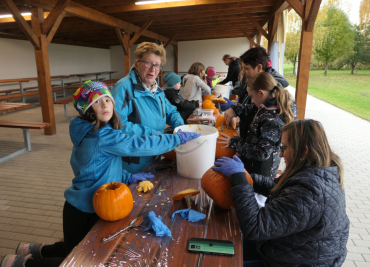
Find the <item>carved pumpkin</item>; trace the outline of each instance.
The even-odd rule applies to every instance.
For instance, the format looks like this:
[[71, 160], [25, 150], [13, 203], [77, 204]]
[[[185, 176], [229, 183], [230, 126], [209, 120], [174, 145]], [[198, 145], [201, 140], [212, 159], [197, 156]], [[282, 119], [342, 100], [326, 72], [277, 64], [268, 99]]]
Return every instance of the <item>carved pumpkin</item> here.
[[214, 110], [215, 108], [215, 107], [214, 103], [210, 100], [205, 100], [203, 103], [203, 109], [209, 109]]
[[216, 96], [213, 94], [210, 95], [206, 94], [204, 95], [203, 96], [203, 101], [208, 100], [210, 100], [214, 98]]
[[[233, 156], [236, 152], [235, 150], [229, 147], [225, 148], [221, 148], [226, 145], [225, 144], [221, 144], [220, 145], [219, 140], [217, 140], [216, 149], [216, 159], [218, 159], [222, 157], [227, 157], [232, 158]], [[219, 137], [224, 137], [220, 134], [222, 133], [227, 135], [231, 137], [235, 136], [239, 136], [238, 135], [237, 131], [231, 128], [227, 129], [224, 125], [224, 132], [221, 131], [221, 127], [219, 127], [217, 128], [219, 132]]]
[[[234, 207], [232, 200], [231, 189], [232, 185], [228, 177], [218, 172], [213, 171], [211, 167], [203, 176], [201, 180], [201, 186], [208, 196], [213, 199], [214, 202], [219, 206], [224, 209], [230, 209]], [[246, 173], [247, 179], [249, 184], [253, 185], [253, 180], [245, 170], [243, 171]]]
[[163, 154], [163, 156], [167, 159], [172, 160], [176, 160], [176, 153], [173, 149], [172, 151], [170, 151], [166, 153]]
[[93, 200], [93, 205], [94, 209], [98, 216], [104, 220], [110, 221], [114, 221], [119, 220], [127, 216], [131, 211], [133, 207], [133, 198], [130, 189], [123, 183], [115, 182], [111, 182], [103, 185], [98, 188], [94, 195]]
[[222, 125], [220, 124], [225, 125], [225, 118], [223, 114], [218, 116], [217, 116], [215, 124], [216, 129], [217, 128], [221, 126]]

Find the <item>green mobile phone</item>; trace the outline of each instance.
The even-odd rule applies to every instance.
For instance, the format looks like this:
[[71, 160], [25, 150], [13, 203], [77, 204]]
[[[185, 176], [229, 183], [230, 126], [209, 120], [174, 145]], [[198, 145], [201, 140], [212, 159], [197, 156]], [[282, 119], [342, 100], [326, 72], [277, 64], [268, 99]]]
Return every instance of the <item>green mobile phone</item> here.
[[209, 239], [199, 238], [190, 238], [189, 241], [188, 250], [189, 252], [198, 253], [213, 254], [220, 255], [233, 256], [234, 254], [234, 245], [232, 241], [224, 240]]

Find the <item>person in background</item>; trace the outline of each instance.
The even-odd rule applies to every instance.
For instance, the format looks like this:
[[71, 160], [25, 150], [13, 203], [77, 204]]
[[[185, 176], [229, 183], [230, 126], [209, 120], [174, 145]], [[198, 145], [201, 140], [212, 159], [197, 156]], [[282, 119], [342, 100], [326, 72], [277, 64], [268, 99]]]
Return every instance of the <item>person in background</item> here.
[[[165, 96], [164, 92], [158, 85], [156, 80], [162, 67], [166, 62], [166, 52], [163, 46], [155, 43], [147, 42], [143, 42], [137, 46], [134, 54], [135, 61], [128, 75], [117, 82], [112, 91], [112, 93], [116, 100], [116, 110], [122, 122], [122, 132], [131, 136], [136, 135], [159, 135], [163, 133], [166, 124], [170, 125], [174, 130], [177, 126], [183, 125], [184, 122], [177, 110], [175, 106], [171, 105]], [[131, 173], [137, 173], [142, 171], [154, 158], [154, 156], [139, 157], [133, 156], [122, 157], [123, 163], [123, 168]]]
[[[287, 87], [289, 85], [288, 81], [271, 67], [271, 62], [269, 58], [268, 54], [265, 48], [261, 47], [256, 47], [248, 50], [239, 58], [242, 62], [242, 72], [247, 80], [245, 86], [245, 90], [242, 91], [239, 98], [238, 104], [233, 106], [225, 112], [225, 119], [228, 124], [233, 117], [239, 117], [240, 119], [239, 125], [240, 129], [240, 137], [245, 140], [247, 137], [249, 127], [258, 109], [252, 102], [251, 104], [251, 99], [246, 89], [249, 82], [255, 75], [261, 72], [266, 72], [272, 75], [276, 81], [278, 87], [283, 88]], [[296, 105], [294, 101], [292, 101], [292, 109], [295, 119], [297, 115], [297, 109]]]
[[[234, 205], [243, 237], [243, 250], [244, 266], [342, 266], [347, 254], [346, 247], [349, 235], [350, 222], [346, 213], [345, 193], [343, 186], [343, 168], [340, 158], [332, 151], [322, 125], [318, 121], [310, 120], [298, 120], [290, 123], [282, 128], [282, 144], [280, 155], [285, 160], [286, 168], [282, 175], [276, 179], [252, 173], [253, 186], [248, 184], [243, 164], [235, 155], [234, 159], [224, 158], [216, 161], [213, 169], [229, 177], [232, 185], [231, 192]], [[253, 192], [268, 196], [265, 206], [259, 209]]]
[[[259, 174], [270, 177], [275, 177], [277, 173], [280, 161], [279, 155], [281, 139], [281, 127], [289, 123], [295, 119], [291, 107], [291, 97], [289, 92], [277, 86], [277, 83], [273, 76], [265, 72], [260, 72], [253, 77], [248, 83], [247, 89], [253, 103], [258, 109], [249, 127], [246, 140], [238, 136], [233, 137], [220, 133], [223, 138], [219, 136], [220, 143], [232, 148], [241, 155], [241, 159], [244, 164], [245, 169], [249, 172]], [[245, 109], [249, 109], [248, 105]], [[246, 113], [249, 111], [243, 111]]]
[[190, 115], [191, 115], [196, 108], [201, 108], [202, 106], [202, 101], [194, 100], [190, 101], [183, 98], [180, 93], [179, 89], [180, 89], [181, 78], [175, 73], [174, 72], [170, 72], [165, 74], [163, 80], [167, 85], [165, 92], [166, 97], [172, 105], [177, 107], [177, 109], [185, 123]]
[[238, 98], [240, 98], [242, 94], [246, 91], [247, 79], [247, 78], [244, 74], [244, 73], [242, 69], [242, 61], [239, 57], [239, 65], [241, 69], [238, 76], [238, 81], [231, 92], [233, 94], [238, 96]]
[[73, 145], [72, 155], [70, 161], [75, 176], [70, 187], [63, 193], [66, 199], [63, 210], [63, 226], [64, 242], [57, 242], [52, 245], [20, 243], [16, 250], [16, 255], [8, 255], [3, 258], [0, 264], [1, 267], [32, 267], [36, 266], [43, 267], [50, 267], [59, 266], [63, 260], [72, 250], [87, 234], [99, 218], [93, 208], [93, 195], [101, 185], [111, 182], [119, 182], [128, 184], [154, 177], [151, 173], [143, 173], [131, 174], [122, 169], [122, 156], [146, 156], [160, 154], [170, 151], [177, 146], [200, 136], [193, 133], [185, 132], [171, 135], [151, 136], [130, 136], [122, 133], [120, 120], [114, 108], [115, 102], [107, 86], [101, 82], [86, 81], [73, 95], [73, 103], [80, 116], [70, 120], [70, 135]]
[[238, 76], [240, 72], [239, 59], [236, 57], [232, 57], [231, 55], [227, 54], [225, 54], [222, 58], [223, 62], [228, 66], [228, 72], [226, 77], [222, 82], [221, 80], [220, 84], [225, 84], [231, 81], [234, 87], [238, 80]]
[[213, 89], [218, 82], [219, 84], [219, 79], [220, 78], [216, 77], [216, 72], [214, 68], [212, 67], [207, 67], [206, 72], [206, 77], [207, 85], [211, 88]]
[[189, 69], [187, 74], [183, 77], [182, 81], [182, 85], [184, 88], [185, 98], [188, 100], [202, 101], [202, 91], [209, 94], [211, 93], [211, 88], [207, 85], [205, 75], [205, 68], [203, 64], [199, 62], [194, 62]]

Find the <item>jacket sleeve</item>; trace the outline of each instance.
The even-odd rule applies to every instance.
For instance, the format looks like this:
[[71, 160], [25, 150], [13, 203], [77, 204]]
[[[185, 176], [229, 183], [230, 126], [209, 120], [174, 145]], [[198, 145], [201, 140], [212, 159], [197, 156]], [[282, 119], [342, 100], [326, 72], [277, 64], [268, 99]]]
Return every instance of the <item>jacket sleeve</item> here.
[[186, 110], [186, 109], [194, 111], [195, 109], [199, 107], [199, 101], [193, 100], [191, 101], [184, 99], [180, 96], [174, 94], [170, 97], [168, 99], [171, 104], [175, 106], [179, 109], [182, 108], [180, 109]]
[[197, 76], [195, 78], [196, 85], [197, 87], [202, 89], [203, 90], [207, 91], [209, 93], [211, 92], [211, 88], [202, 80]]
[[184, 122], [180, 114], [177, 110], [177, 108], [170, 103], [167, 98], [164, 98], [165, 103], [166, 107], [166, 123], [169, 124], [174, 130], [177, 126], [184, 125]]
[[263, 195], [267, 197], [270, 193], [271, 189], [275, 186], [275, 178], [268, 177], [257, 174], [251, 174], [251, 177], [253, 181], [253, 185], [254, 191], [255, 192], [259, 194]]
[[156, 136], [137, 136], [139, 135], [130, 136], [122, 133], [121, 131], [112, 129], [111, 127], [105, 127], [100, 130], [99, 135], [99, 146], [102, 152], [103, 153], [110, 156], [128, 156], [132, 157], [147, 156], [153, 156], [161, 154], [172, 150], [176, 147], [181, 143], [179, 136], [176, 134], [168, 134]]
[[269, 159], [274, 148], [279, 141], [281, 137], [281, 131], [280, 124], [275, 120], [271, 120], [271, 118], [265, 118], [261, 124], [261, 134], [256, 143], [251, 144], [247, 143], [243, 140], [237, 139], [232, 138], [230, 142], [230, 147], [234, 149], [239, 153], [249, 159], [254, 159], [260, 161], [264, 161]]
[[140, 124], [136, 124], [128, 121], [128, 117], [132, 112], [132, 102], [131, 97], [128, 91], [123, 82], [119, 82], [112, 88], [112, 94], [115, 99], [115, 109], [117, 112], [122, 124], [122, 132], [129, 135], [156, 135], [156, 130]]
[[273, 76], [277, 82], [278, 86], [282, 87], [283, 88], [287, 87], [289, 86], [289, 82], [280, 74], [278, 72], [274, 71]]
[[253, 187], [250, 185], [241, 185], [232, 187], [232, 197], [241, 230], [244, 236], [249, 239], [261, 241], [266, 240], [275, 239], [304, 231], [316, 225], [319, 221], [323, 212], [322, 198], [322, 193], [317, 194], [312, 190], [310, 185], [297, 183], [294, 186], [286, 187], [279, 192], [279, 195], [266, 203], [265, 207], [259, 209], [257, 202], [254, 196]]
[[229, 66], [227, 75], [224, 80], [219, 83], [221, 84], [225, 84], [229, 82], [230, 80], [231, 82], [232, 76], [232, 67]]

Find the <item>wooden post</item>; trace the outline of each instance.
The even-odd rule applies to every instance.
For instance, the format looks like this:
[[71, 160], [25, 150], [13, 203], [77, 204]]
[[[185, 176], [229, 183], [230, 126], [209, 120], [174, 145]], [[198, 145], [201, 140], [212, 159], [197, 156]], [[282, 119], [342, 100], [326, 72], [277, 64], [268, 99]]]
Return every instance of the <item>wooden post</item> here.
[[31, 21], [33, 30], [35, 34], [38, 38], [40, 42], [40, 49], [35, 48], [36, 66], [37, 66], [38, 82], [40, 99], [42, 112], [43, 122], [51, 123], [51, 127], [43, 129], [46, 135], [51, 135], [56, 134], [56, 127], [54, 110], [53, 103], [53, 95], [51, 86], [50, 69], [49, 65], [48, 48], [49, 43], [45, 34], [42, 34], [41, 30], [44, 18], [43, 13], [43, 9], [34, 7], [31, 9], [32, 13]]
[[123, 35], [123, 39], [125, 43], [126, 45], [127, 43], [127, 52], [124, 56], [125, 72], [125, 77], [129, 72], [131, 67], [130, 62], [130, 47], [129, 45], [130, 41], [130, 37], [129, 33], [125, 32]]
[[310, 23], [310, 25], [313, 25], [311, 17], [314, 17], [315, 19], [318, 11], [317, 4], [313, 5], [316, 14], [313, 14], [311, 8], [313, 1], [318, 1], [320, 2], [318, 6], [320, 6], [321, 0], [307, 0], [304, 9], [304, 16], [302, 19], [302, 25], [301, 36], [300, 49], [298, 59], [298, 72], [296, 86], [296, 102], [298, 110], [297, 111], [297, 119], [305, 119], [305, 114], [307, 95], [308, 90], [309, 76], [311, 60], [313, 40], [314, 35], [313, 26], [307, 30], [307, 23]]
[[175, 59], [174, 68], [174, 72], [178, 74], [178, 45], [173, 45], [174, 49], [174, 55]]

